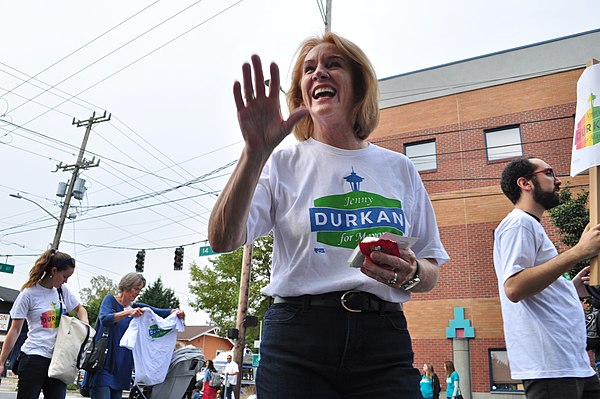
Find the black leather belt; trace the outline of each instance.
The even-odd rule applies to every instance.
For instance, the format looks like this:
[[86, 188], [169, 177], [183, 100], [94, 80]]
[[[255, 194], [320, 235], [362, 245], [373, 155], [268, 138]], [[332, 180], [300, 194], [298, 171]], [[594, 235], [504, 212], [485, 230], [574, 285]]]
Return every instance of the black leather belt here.
[[372, 294], [366, 292], [355, 290], [349, 290], [316, 295], [306, 295], [294, 297], [274, 297], [274, 304], [283, 303], [301, 305], [306, 309], [310, 308], [311, 306], [343, 309], [349, 312], [398, 312], [402, 311], [402, 304], [385, 301]]

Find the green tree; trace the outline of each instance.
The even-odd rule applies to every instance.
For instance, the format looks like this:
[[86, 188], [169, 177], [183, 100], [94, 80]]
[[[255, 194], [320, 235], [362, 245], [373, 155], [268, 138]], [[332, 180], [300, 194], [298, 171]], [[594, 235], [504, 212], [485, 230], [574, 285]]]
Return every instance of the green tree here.
[[118, 289], [117, 285], [110, 279], [104, 276], [100, 275], [91, 278], [90, 283], [91, 287], [81, 289], [80, 294], [82, 303], [87, 310], [90, 323], [94, 324], [99, 312], [99, 308], [104, 297], [109, 294], [116, 294]]
[[[561, 242], [567, 246], [571, 247], [577, 244], [581, 235], [589, 221], [589, 212], [587, 206], [589, 193], [587, 191], [578, 194], [574, 197], [569, 188], [563, 188], [560, 193], [560, 205], [549, 210], [550, 217], [553, 223], [559, 230], [561, 234]], [[589, 264], [588, 260], [579, 263], [568, 273], [572, 278], [584, 267]]]
[[[243, 248], [239, 248], [231, 253], [221, 254], [217, 258], [209, 260], [211, 264], [205, 267], [201, 267], [194, 263], [190, 267], [191, 282], [188, 286], [195, 299], [189, 304], [196, 310], [202, 310], [209, 314], [212, 321], [224, 331], [229, 327], [235, 327], [239, 294]], [[248, 305], [248, 314], [256, 316], [261, 320], [269, 306], [269, 298], [259, 292], [268, 284], [271, 270], [273, 237], [270, 235], [256, 240], [253, 245], [252, 265], [251, 272]], [[246, 329], [246, 342], [250, 344], [259, 337], [259, 327]]]
[[154, 283], [146, 287], [141, 294], [136, 300], [136, 302], [140, 302], [158, 308], [166, 309], [179, 308], [180, 304], [179, 300], [172, 289], [164, 287], [160, 276]]

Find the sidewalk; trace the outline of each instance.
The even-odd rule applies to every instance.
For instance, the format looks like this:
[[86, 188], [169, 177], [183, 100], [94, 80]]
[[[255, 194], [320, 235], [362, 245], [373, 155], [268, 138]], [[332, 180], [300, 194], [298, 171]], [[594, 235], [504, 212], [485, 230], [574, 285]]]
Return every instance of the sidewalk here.
[[[2, 377], [0, 385], [0, 392], [15, 392], [16, 396], [17, 389], [17, 385], [18, 377]], [[67, 391], [67, 395], [66, 398], [68, 399], [83, 398], [78, 392], [72, 391]], [[40, 399], [43, 399], [43, 395], [40, 395]]]

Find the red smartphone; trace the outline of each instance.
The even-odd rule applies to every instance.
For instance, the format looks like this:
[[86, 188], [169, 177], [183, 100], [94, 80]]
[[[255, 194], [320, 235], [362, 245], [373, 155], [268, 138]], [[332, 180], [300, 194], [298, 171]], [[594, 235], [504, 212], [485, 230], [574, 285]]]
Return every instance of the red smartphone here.
[[361, 251], [366, 257], [370, 258], [371, 252], [376, 251], [382, 252], [396, 256], [400, 256], [398, 245], [395, 241], [390, 240], [386, 239], [378, 239], [374, 241], [363, 241], [359, 242], [359, 246]]

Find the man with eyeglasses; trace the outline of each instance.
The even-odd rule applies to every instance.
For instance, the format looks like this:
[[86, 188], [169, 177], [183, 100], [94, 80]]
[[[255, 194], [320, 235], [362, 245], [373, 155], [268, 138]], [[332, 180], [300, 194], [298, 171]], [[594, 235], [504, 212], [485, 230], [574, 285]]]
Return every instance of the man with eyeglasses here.
[[584, 313], [578, 297], [588, 296], [582, 281], [589, 279], [589, 267], [584, 269], [570, 282], [562, 275], [570, 270], [580, 261], [596, 256], [600, 251], [600, 225], [586, 228], [577, 245], [559, 254], [543, 228], [541, 221], [544, 211], [558, 205], [561, 182], [549, 165], [541, 159], [531, 158], [521, 158], [510, 162], [503, 171], [501, 181], [502, 190], [515, 206], [496, 228], [494, 236], [494, 265], [497, 276], [503, 317], [505, 338], [512, 378], [523, 380], [526, 397], [530, 399], [569, 399], [600, 398], [600, 383], [592, 367], [586, 349], [586, 331]]

